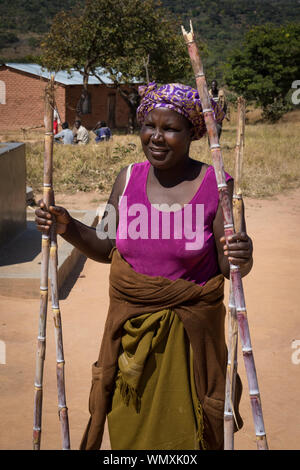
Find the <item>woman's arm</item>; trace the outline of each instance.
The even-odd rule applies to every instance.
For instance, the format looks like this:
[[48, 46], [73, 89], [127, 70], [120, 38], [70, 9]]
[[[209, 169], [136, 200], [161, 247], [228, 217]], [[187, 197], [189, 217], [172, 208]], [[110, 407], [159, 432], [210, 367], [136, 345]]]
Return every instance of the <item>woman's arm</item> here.
[[[103, 239], [98, 237], [96, 228], [90, 227], [71, 217], [67, 210], [63, 207], [53, 206], [46, 212], [44, 203], [40, 201], [40, 208], [35, 211], [36, 215], [36, 220], [37, 229], [43, 233], [48, 235], [52, 222], [52, 214], [56, 216], [56, 227], [57, 233], [88, 257], [96, 261], [104, 263], [110, 263], [109, 255], [111, 250], [115, 245], [115, 239], [108, 236]], [[116, 221], [115, 234], [117, 230], [119, 218], [119, 213], [118, 209], [119, 197], [122, 193], [125, 185], [126, 175], [127, 168], [123, 168], [117, 177], [112, 189], [108, 202], [114, 208], [116, 215]], [[105, 210], [102, 219], [107, 216], [107, 210]]]
[[[229, 260], [240, 267], [242, 277], [246, 276], [252, 268], [253, 264], [253, 260], [252, 256], [253, 250], [252, 239], [246, 234], [246, 226], [244, 216], [244, 211], [243, 211], [241, 231], [233, 235], [230, 242], [226, 245], [224, 233], [224, 225], [222, 208], [220, 202], [218, 208], [213, 224], [213, 229], [218, 255], [218, 260], [221, 272], [228, 280], [230, 276]], [[227, 183], [230, 197], [230, 201], [232, 201], [233, 189], [233, 182], [232, 180]]]

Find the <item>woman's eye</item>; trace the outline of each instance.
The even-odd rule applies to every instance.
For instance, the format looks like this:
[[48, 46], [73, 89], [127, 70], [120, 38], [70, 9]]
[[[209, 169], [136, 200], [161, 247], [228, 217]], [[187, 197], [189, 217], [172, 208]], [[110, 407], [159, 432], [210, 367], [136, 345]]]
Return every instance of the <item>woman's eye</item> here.
[[150, 123], [146, 123], [145, 126], [145, 127], [150, 128], [154, 128], [154, 125]]

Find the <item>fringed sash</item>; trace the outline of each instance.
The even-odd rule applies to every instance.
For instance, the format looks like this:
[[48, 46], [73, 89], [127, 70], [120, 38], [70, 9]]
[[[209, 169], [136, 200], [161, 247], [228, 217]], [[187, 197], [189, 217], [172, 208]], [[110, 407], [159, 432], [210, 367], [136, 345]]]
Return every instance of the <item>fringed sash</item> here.
[[196, 393], [193, 374], [193, 359], [186, 334], [182, 323], [173, 309], [165, 309], [151, 314], [145, 314], [129, 319], [124, 325], [124, 333], [121, 340], [122, 350], [118, 360], [119, 369], [112, 404], [112, 409], [108, 416], [110, 438], [113, 449], [205, 449], [203, 434], [203, 421], [202, 408]]

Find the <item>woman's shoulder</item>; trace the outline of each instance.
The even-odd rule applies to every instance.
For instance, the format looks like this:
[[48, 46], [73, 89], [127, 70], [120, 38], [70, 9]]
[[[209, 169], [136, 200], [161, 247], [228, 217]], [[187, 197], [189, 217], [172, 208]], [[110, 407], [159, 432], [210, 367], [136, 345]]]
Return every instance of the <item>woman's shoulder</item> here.
[[138, 172], [144, 169], [146, 169], [150, 162], [146, 161], [144, 162], [136, 162], [126, 166], [121, 169], [117, 176], [113, 185], [112, 193], [113, 192], [116, 198], [122, 195], [124, 191], [125, 187], [129, 180], [130, 176], [134, 173]]
[[146, 161], [138, 162], [137, 162], [132, 165], [136, 168], [140, 168], [140, 169], [144, 168], [148, 168], [150, 166], [150, 162], [148, 160], [144, 160]]
[[[213, 165], [202, 163], [203, 167], [202, 170], [206, 177], [209, 177], [215, 181], [216, 181], [215, 170]], [[230, 181], [228, 180], [233, 180], [233, 177], [228, 173], [227, 173], [224, 169], [226, 182]]]

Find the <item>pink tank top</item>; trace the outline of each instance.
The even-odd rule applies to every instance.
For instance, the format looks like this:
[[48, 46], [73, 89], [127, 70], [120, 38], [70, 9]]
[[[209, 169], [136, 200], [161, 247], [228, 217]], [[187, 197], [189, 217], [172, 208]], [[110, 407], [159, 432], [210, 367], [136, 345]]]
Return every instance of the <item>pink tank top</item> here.
[[[219, 197], [215, 175], [213, 166], [209, 166], [196, 193], [188, 205], [181, 209], [166, 213], [165, 209], [161, 210], [150, 203], [147, 196], [146, 188], [150, 162], [145, 162], [133, 164], [130, 178], [119, 204], [119, 224], [116, 237], [116, 246], [123, 257], [132, 267], [136, 272], [150, 276], [161, 276], [173, 280], [180, 278], [203, 285], [211, 278], [220, 273], [217, 256], [217, 252], [213, 232], [213, 223], [218, 207]], [[227, 181], [233, 178], [229, 174], [225, 173]]]

